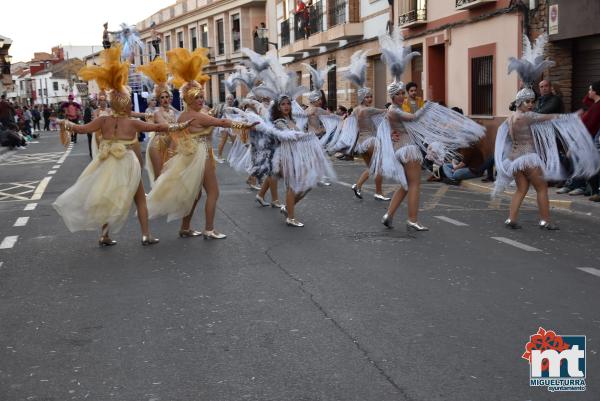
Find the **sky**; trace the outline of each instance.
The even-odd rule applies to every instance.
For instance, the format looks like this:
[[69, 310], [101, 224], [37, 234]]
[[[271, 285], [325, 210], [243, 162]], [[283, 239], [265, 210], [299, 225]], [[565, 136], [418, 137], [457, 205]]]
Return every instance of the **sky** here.
[[50, 53], [52, 47], [59, 45], [88, 46], [96, 46], [101, 50], [103, 23], [109, 22], [108, 31], [117, 31], [122, 22], [132, 25], [139, 22], [165, 7], [175, 4], [176, 0], [100, 0], [92, 1], [88, 0], [18, 1], [3, 1], [1, 6], [3, 19], [0, 28], [0, 35], [10, 38], [13, 42], [9, 50], [13, 63], [32, 60], [34, 52], [45, 52]]

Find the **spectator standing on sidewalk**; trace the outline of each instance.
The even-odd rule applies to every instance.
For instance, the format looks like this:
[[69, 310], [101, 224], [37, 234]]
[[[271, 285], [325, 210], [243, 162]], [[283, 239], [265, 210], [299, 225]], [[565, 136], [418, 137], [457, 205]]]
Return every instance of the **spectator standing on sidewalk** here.
[[32, 131], [32, 114], [29, 108], [30, 107], [24, 106], [23, 109], [24, 130], [25, 134], [31, 139]]
[[417, 92], [418, 88], [416, 83], [412, 82], [406, 83], [406, 91], [408, 95], [405, 99], [402, 105], [403, 111], [408, 113], [415, 114], [417, 110], [418, 110], [424, 106], [424, 100], [420, 97], [417, 96]]
[[0, 98], [0, 123], [4, 124], [6, 127], [10, 125], [15, 123], [15, 110], [11, 103], [6, 100], [6, 95], [2, 94]]
[[40, 125], [41, 115], [38, 109], [39, 105], [35, 105], [31, 111], [32, 115], [33, 125], [33, 129], [36, 131], [41, 131]]
[[538, 98], [534, 111], [541, 114], [559, 114], [564, 112], [564, 105], [562, 100], [560, 96], [553, 93], [551, 84], [549, 80], [542, 80], [539, 84], [540, 97]]
[[[81, 115], [81, 107], [78, 103], [74, 102], [74, 97], [71, 93], [68, 96], [68, 102], [63, 103], [61, 107], [63, 114], [64, 112], [65, 119], [75, 124], [79, 124], [79, 122]], [[77, 143], [77, 134], [72, 132], [71, 137], [71, 142]]]
[[[94, 109], [93, 104], [93, 100], [90, 100], [84, 110], [83, 119], [84, 124], [86, 124], [90, 123], [93, 119]], [[88, 144], [89, 154], [90, 158], [93, 158], [92, 151], [92, 145], [93, 137], [92, 133], [87, 133]]]
[[[588, 108], [581, 116], [583, 122], [591, 136], [594, 137], [594, 141], [600, 152], [600, 81], [595, 81], [589, 88], [588, 94], [583, 98], [583, 104]], [[587, 181], [590, 186], [592, 196], [588, 199], [595, 202], [600, 202], [599, 185], [600, 187], [600, 172], [598, 172]]]
[[47, 106], [49, 105], [44, 105], [42, 115], [43, 115], [44, 123], [44, 131], [49, 131], [50, 129], [50, 123], [51, 109]]

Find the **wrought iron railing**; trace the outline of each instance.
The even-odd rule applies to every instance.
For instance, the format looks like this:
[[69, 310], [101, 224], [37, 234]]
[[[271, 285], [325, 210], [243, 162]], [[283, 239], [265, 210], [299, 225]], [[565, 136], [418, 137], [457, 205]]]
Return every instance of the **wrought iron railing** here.
[[415, 22], [425, 22], [427, 18], [427, 14], [426, 1], [420, 0], [413, 0], [409, 2], [408, 12], [399, 15], [399, 24], [400, 26]]
[[309, 33], [310, 35], [324, 31], [323, 4], [322, 1], [319, 0], [312, 5], [309, 9]]
[[458, 8], [475, 2], [480, 0], [455, 0], [455, 7]]
[[348, 3], [346, 0], [329, 0], [328, 17], [328, 26], [331, 27], [342, 24], [347, 22], [347, 16], [346, 18], [347, 13]]
[[290, 21], [291, 20], [287, 19], [283, 21], [282, 21], [280, 25], [281, 39], [281, 47], [286, 46], [290, 44]]
[[299, 41], [308, 38], [309, 34], [309, 22], [308, 18], [309, 18], [308, 10], [305, 12], [303, 11], [295, 14], [293, 19], [294, 23], [294, 41]]

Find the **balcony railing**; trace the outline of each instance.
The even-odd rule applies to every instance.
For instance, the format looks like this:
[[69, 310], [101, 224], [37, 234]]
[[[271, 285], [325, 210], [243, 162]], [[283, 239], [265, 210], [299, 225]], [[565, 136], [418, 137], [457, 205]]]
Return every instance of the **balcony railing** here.
[[411, 0], [409, 3], [408, 12], [399, 15], [399, 26], [411, 25], [421, 23], [425, 23], [427, 19], [426, 1], [422, 0]]
[[310, 5], [309, 12], [309, 33], [310, 35], [324, 31], [323, 6], [322, 1], [318, 1], [311, 6]]
[[309, 34], [309, 17], [308, 10], [305, 12], [300, 12], [295, 14], [293, 19], [294, 21], [294, 42], [298, 41], [303, 40], [308, 38]]
[[347, 22], [347, 17], [346, 19], [348, 2], [345, 0], [329, 0], [328, 18], [328, 26], [331, 27], [342, 24]]
[[282, 21], [280, 25], [281, 39], [281, 45], [282, 47], [286, 46], [290, 44], [290, 20], [288, 19], [283, 21]]
[[495, 2], [495, 0], [455, 0], [455, 8], [459, 10], [463, 10], [473, 8], [482, 5]]

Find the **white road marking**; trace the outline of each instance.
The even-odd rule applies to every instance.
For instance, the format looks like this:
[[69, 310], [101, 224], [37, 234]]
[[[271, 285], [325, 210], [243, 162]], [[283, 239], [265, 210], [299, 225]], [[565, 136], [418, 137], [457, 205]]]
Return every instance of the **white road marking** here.
[[55, 165], [51, 168], [56, 169], [57, 169], [61, 167], [60, 165]]
[[31, 200], [37, 200], [41, 199], [44, 192], [48, 184], [52, 177], [45, 177], [39, 184], [34, 192], [33, 197], [32, 195]]
[[519, 242], [513, 240], [508, 238], [502, 237], [491, 237], [491, 238], [496, 240], [507, 244], [521, 249], [526, 251], [535, 252], [541, 252], [541, 250]]
[[50, 175], [54, 175], [56, 172], [56, 170], [51, 170], [47, 173]]
[[21, 227], [26, 225], [29, 219], [29, 217], [19, 217], [14, 224], [13, 227]]
[[436, 208], [441, 200], [445, 195], [449, 188], [449, 186], [448, 185], [444, 185], [439, 188], [432, 197], [430, 201], [424, 203], [423, 210], [431, 210]]
[[593, 268], [589, 267], [577, 267], [577, 269], [593, 275], [600, 277], [600, 269]]
[[24, 211], [28, 211], [35, 210], [36, 206], [37, 208], [37, 203], [30, 203], [25, 206]]
[[444, 216], [433, 216], [436, 218], [454, 225], [459, 226], [468, 226], [468, 224], [464, 223], [448, 217]]
[[0, 261], [0, 269], [2, 267], [4, 262], [2, 261]]
[[6, 236], [0, 244], [0, 249], [9, 249], [13, 247], [17, 241], [18, 240], [18, 236]]

